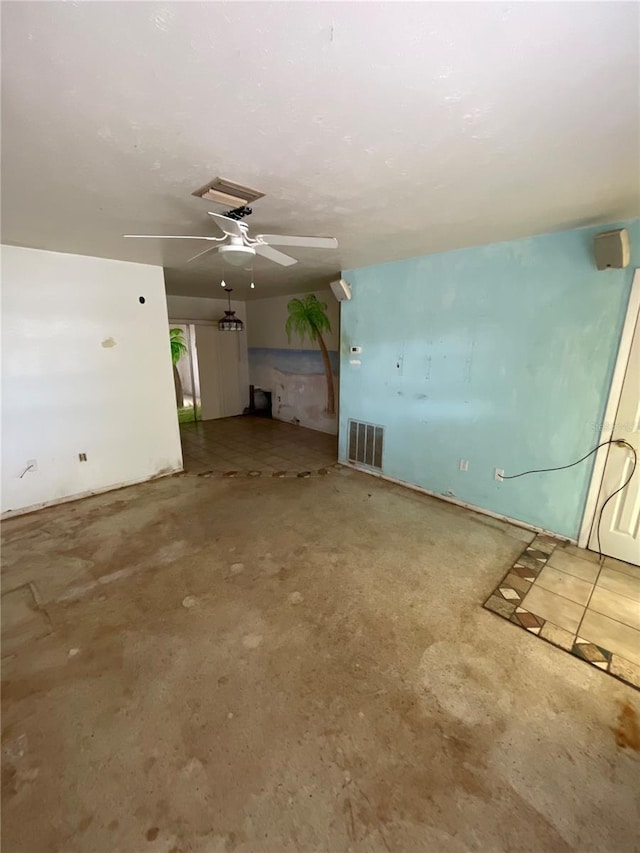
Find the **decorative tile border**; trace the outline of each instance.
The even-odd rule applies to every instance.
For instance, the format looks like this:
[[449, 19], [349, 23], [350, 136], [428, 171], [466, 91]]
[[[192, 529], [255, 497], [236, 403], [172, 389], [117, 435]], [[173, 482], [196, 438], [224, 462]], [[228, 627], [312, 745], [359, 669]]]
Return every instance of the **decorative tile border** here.
[[574, 655], [580, 657], [601, 669], [607, 670], [611, 661], [612, 654], [598, 646], [580, 637], [576, 637], [576, 639], [571, 650]]
[[297, 471], [282, 470], [280, 471], [262, 471], [257, 469], [245, 470], [223, 470], [183, 471], [181, 476], [189, 476], [211, 478], [232, 479], [283, 478], [297, 478], [306, 479], [319, 476], [325, 476], [338, 469], [341, 466], [337, 463], [329, 467], [323, 467], [318, 469]]
[[540, 572], [546, 564], [559, 542], [551, 537], [539, 533], [532, 542], [521, 554], [496, 588], [484, 603], [484, 608], [590, 664], [635, 688], [640, 690], [640, 666], [623, 658], [524, 609], [521, 604]]

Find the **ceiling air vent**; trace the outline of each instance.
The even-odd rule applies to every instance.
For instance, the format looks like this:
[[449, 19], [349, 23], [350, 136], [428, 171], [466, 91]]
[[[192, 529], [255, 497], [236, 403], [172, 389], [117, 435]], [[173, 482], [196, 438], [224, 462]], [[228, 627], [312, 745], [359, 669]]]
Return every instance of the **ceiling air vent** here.
[[383, 427], [353, 420], [349, 420], [349, 429], [348, 455], [349, 461], [359, 463], [378, 470], [382, 471], [382, 459], [384, 431]]
[[243, 206], [251, 203], [264, 196], [264, 194], [255, 190], [219, 177], [192, 193], [193, 196], [199, 197], [205, 200], [217, 202], [224, 205]]

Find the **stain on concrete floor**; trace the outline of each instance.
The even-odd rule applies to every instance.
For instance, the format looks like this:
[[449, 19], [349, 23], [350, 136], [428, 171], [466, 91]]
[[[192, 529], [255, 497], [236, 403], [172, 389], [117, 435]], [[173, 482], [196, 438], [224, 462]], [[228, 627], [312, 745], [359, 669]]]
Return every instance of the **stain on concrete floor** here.
[[637, 714], [633, 707], [629, 703], [625, 703], [620, 710], [616, 728], [614, 730], [617, 745], [623, 748], [629, 748], [638, 752], [640, 751], [640, 725], [638, 721]]
[[637, 851], [639, 760], [628, 739], [638, 710], [636, 692], [502, 622], [480, 607], [487, 589], [497, 582], [533, 534], [345, 469], [319, 479], [241, 481], [171, 478], [5, 522], [3, 533], [4, 589], [31, 583], [51, 630], [46, 636], [28, 634], [3, 662], [3, 842], [12, 853], [184, 853], [322, 851], [604, 851]]

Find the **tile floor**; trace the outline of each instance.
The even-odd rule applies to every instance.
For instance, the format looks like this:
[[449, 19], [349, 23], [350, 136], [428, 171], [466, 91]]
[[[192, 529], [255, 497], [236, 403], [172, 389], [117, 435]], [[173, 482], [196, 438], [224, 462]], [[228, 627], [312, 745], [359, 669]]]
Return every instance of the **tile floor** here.
[[602, 563], [596, 554], [561, 543], [547, 536], [538, 535], [524, 551], [485, 603], [486, 608], [597, 667], [640, 689], [640, 567], [605, 557]]
[[222, 476], [309, 476], [319, 473], [326, 473], [337, 462], [337, 440], [336, 436], [265, 418], [245, 416], [183, 424], [180, 428], [185, 472], [197, 474], [216, 474]]

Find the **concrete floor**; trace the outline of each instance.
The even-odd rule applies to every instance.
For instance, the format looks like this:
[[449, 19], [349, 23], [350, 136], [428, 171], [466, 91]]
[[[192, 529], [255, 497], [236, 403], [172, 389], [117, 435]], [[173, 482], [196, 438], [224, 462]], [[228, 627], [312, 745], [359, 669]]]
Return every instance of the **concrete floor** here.
[[[638, 850], [638, 692], [483, 610], [481, 604], [532, 534], [348, 470], [315, 479], [219, 480], [185, 476], [166, 479], [10, 520], [4, 526], [4, 613], [11, 656], [4, 661], [3, 766], [3, 849], [11, 853], [167, 853], [415, 851], [590, 851], [624, 853]], [[42, 609], [26, 606], [33, 589]]]

